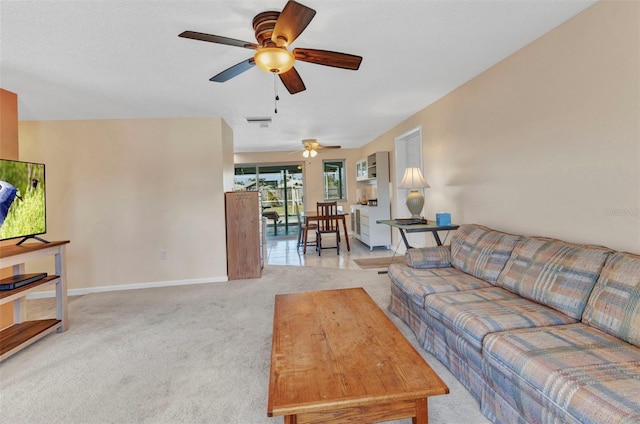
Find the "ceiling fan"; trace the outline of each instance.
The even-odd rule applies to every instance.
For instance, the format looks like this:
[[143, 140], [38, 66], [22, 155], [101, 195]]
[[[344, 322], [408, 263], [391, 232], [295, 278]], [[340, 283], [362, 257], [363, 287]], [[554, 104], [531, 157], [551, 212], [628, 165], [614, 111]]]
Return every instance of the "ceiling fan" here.
[[312, 158], [317, 155], [319, 150], [326, 149], [338, 149], [342, 146], [325, 146], [318, 143], [316, 139], [303, 139], [302, 143], [304, 147], [302, 155], [306, 158]]
[[360, 56], [330, 51], [302, 48], [296, 48], [290, 51], [286, 48], [304, 31], [315, 15], [316, 11], [295, 1], [289, 0], [281, 12], [273, 11], [261, 12], [253, 18], [253, 26], [257, 43], [248, 42], [220, 36], [191, 31], [185, 31], [178, 35], [180, 37], [251, 49], [256, 51], [254, 56], [235, 65], [210, 78], [210, 81], [224, 82], [252, 68], [256, 65], [266, 72], [277, 74], [288, 91], [293, 94], [306, 90], [306, 88], [299, 74], [293, 66], [295, 60], [350, 70], [357, 70], [362, 60]]

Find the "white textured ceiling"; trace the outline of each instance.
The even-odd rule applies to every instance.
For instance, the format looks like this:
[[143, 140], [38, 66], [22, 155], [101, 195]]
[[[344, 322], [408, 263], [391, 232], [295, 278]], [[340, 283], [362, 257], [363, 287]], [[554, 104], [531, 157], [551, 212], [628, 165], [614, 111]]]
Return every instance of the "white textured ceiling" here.
[[[592, 0], [451, 0], [429, 1], [405, 0], [299, 0], [317, 11], [315, 18], [292, 46], [338, 51], [363, 56], [363, 63], [357, 72], [300, 62], [295, 64], [308, 90], [291, 96], [279, 81], [278, 114], [274, 114], [274, 77], [254, 68], [225, 83], [209, 82], [211, 76], [253, 55], [251, 50], [181, 38], [177, 35], [186, 29], [255, 42], [251, 21], [259, 11], [282, 9], [286, 0], [222, 0], [194, 1], [184, 0], [22, 1], [1, 0], [0, 5], [0, 86], [19, 95], [19, 120], [108, 119], [221, 116], [233, 129], [236, 152], [292, 150], [300, 148], [302, 139], [317, 138], [319, 142], [356, 149], [596, 2]], [[246, 122], [245, 117], [273, 117], [268, 129]]]

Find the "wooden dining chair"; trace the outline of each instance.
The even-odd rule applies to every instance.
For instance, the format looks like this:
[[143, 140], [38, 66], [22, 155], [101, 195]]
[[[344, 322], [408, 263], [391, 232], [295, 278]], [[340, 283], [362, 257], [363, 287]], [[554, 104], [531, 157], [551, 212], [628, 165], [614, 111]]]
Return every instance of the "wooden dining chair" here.
[[297, 215], [299, 227], [297, 249], [303, 246], [303, 254], [306, 254], [307, 246], [313, 246], [317, 248], [317, 238], [314, 240], [309, 240], [308, 235], [310, 231], [314, 233], [317, 228], [317, 223], [309, 222], [306, 217], [302, 217], [298, 211]]
[[[318, 216], [316, 232], [317, 245], [316, 248], [320, 257], [323, 248], [335, 248], [339, 255], [340, 241], [339, 218], [337, 214], [337, 202], [317, 202], [317, 214]], [[326, 247], [322, 245], [322, 234], [335, 234], [336, 240], [336, 245], [334, 246]]]

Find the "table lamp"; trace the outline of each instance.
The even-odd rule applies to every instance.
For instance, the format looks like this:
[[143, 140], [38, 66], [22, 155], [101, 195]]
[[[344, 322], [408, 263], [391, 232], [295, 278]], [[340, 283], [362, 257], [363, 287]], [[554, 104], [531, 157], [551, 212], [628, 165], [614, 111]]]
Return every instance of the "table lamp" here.
[[409, 189], [411, 190], [406, 199], [406, 205], [411, 213], [411, 218], [421, 219], [420, 214], [424, 205], [424, 197], [418, 190], [418, 189], [430, 187], [423, 178], [420, 168], [416, 167], [410, 167], [405, 170], [404, 176], [398, 188]]

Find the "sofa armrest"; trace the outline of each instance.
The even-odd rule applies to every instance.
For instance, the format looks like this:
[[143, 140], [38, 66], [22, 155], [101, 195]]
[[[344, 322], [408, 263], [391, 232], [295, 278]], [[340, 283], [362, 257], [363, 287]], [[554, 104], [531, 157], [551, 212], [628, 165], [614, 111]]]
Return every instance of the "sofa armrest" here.
[[450, 246], [435, 246], [437, 247], [419, 248], [411, 248], [406, 251], [405, 256], [405, 260], [408, 265], [413, 268], [434, 268], [451, 267], [451, 255]]

